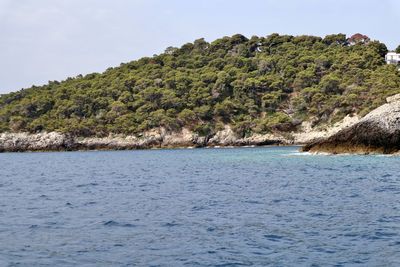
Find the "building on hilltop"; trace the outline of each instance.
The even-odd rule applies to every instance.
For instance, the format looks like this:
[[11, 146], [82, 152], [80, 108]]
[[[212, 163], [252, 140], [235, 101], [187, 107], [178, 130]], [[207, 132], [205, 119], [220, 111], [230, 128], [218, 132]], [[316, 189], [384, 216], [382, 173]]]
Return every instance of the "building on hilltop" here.
[[393, 64], [398, 65], [400, 62], [400, 54], [395, 52], [388, 52], [385, 57], [385, 60], [387, 64]]
[[368, 36], [358, 33], [355, 34], [351, 36], [351, 37], [347, 39], [349, 45], [364, 44], [368, 44], [370, 42], [370, 38]]

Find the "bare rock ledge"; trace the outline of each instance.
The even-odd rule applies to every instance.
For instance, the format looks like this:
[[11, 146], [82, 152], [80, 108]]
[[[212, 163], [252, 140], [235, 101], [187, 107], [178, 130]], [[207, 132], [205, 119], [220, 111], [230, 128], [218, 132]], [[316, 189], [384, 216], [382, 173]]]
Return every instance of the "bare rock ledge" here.
[[382, 105], [365, 116], [360, 121], [349, 127], [343, 129], [330, 137], [314, 141], [304, 146], [302, 150], [317, 153], [333, 153], [331, 154], [348, 153], [364, 154], [375, 153], [391, 154], [400, 152], [400, 94], [387, 98], [387, 104]]

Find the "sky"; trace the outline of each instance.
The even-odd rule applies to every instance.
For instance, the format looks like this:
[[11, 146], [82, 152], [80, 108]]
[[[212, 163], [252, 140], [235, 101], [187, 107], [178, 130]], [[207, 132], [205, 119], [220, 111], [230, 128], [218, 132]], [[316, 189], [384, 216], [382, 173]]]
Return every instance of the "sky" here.
[[108, 68], [143, 57], [161, 53], [169, 46], [179, 46], [203, 37], [208, 41], [238, 33], [248, 36], [266, 36], [272, 33], [299, 35], [305, 34], [323, 36], [334, 33], [343, 33], [350, 35], [359, 32], [384, 43], [392, 50], [400, 44], [400, 30], [399, 26], [400, 12], [400, 0], [212, 0], [20, 0], [0, 0], [0, 94], [15, 91], [35, 85], [41, 85], [54, 80], [63, 80], [68, 77], [95, 72], [101, 72]]

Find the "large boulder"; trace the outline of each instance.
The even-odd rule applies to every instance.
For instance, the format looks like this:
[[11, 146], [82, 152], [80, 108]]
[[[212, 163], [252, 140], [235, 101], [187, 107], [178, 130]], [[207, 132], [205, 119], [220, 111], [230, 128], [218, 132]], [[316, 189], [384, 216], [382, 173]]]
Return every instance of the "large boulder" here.
[[303, 151], [317, 152], [338, 153], [360, 153], [364, 154], [373, 153], [384, 153], [386, 154], [398, 152], [400, 149], [400, 94], [387, 98], [388, 103], [381, 106], [371, 112], [364, 117], [357, 123], [340, 131], [329, 138], [318, 140], [303, 147]]

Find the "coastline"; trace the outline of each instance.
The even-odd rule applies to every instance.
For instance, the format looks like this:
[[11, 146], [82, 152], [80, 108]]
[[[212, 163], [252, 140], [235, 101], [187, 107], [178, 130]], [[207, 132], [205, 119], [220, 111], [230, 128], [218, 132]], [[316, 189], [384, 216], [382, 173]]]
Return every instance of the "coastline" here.
[[60, 133], [53, 132], [49, 133], [32, 134], [22, 133], [12, 133], [0, 134], [0, 152], [50, 152], [73, 151], [105, 151], [159, 149], [184, 149], [207, 148], [253, 147], [270, 146], [297, 145], [289, 140], [267, 135], [253, 136], [249, 138], [238, 138], [231, 135], [207, 137], [201, 137], [191, 134], [174, 133], [161, 135], [155, 131], [153, 134], [140, 137], [115, 135], [101, 138], [95, 137], [75, 137]]
[[296, 140], [292, 137], [286, 138], [278, 134], [253, 135], [248, 137], [240, 138], [233, 133], [229, 127], [223, 131], [219, 132], [212, 136], [202, 137], [185, 130], [179, 133], [168, 133], [160, 129], [145, 133], [141, 136], [134, 136], [112, 135], [105, 137], [75, 137], [70, 135], [55, 132], [34, 134], [24, 133], [4, 133], [0, 134], [0, 152], [28, 152], [73, 151], [114, 150], [132, 150], [155, 149], [183, 149], [206, 148], [252, 147], [273, 146], [301, 146], [307, 143]]
[[303, 122], [298, 132], [278, 132], [262, 134], [255, 133], [249, 136], [242, 137], [237, 135], [228, 124], [224, 128], [211, 135], [205, 136], [201, 136], [194, 132], [184, 128], [179, 132], [175, 132], [169, 131], [162, 127], [156, 128], [138, 135], [132, 135], [110, 134], [106, 137], [82, 137], [57, 132], [25, 133], [0, 133], [0, 152], [69, 151], [112, 150], [128, 150], [164, 148], [165, 149], [187, 148], [226, 147], [247, 147], [252, 146], [256, 147], [273, 145], [278, 146], [302, 146], [333, 135], [342, 129], [354, 124], [359, 120], [357, 116], [349, 116], [334, 125], [316, 129], [311, 127], [312, 122]]
[[[34, 150], [12, 151], [0, 151], [0, 154], [15, 153], [19, 154], [28, 153], [47, 153], [70, 152], [91, 152], [124, 151], [140, 151], [147, 150], [151, 151], [156, 150], [188, 150], [211, 149], [227, 149], [245, 148], [249, 149], [256, 148], [262, 148], [285, 147], [296, 147], [300, 152], [303, 145], [297, 144], [277, 144], [273, 145], [261, 145], [255, 146], [257, 145], [247, 146], [248, 145], [240, 146], [241, 145], [235, 146], [218, 146], [190, 147], [191, 146], [185, 147], [180, 146], [174, 147], [159, 147], [139, 148], [135, 148], [129, 149], [131, 148], [121, 149], [116, 148], [102, 149], [103, 148], [95, 149], [85, 149], [55, 150]], [[325, 153], [310, 153], [317, 155], [319, 154], [323, 155]], [[325, 155], [331, 155], [333, 154], [327, 153]], [[308, 152], [303, 152], [306, 153]]]

